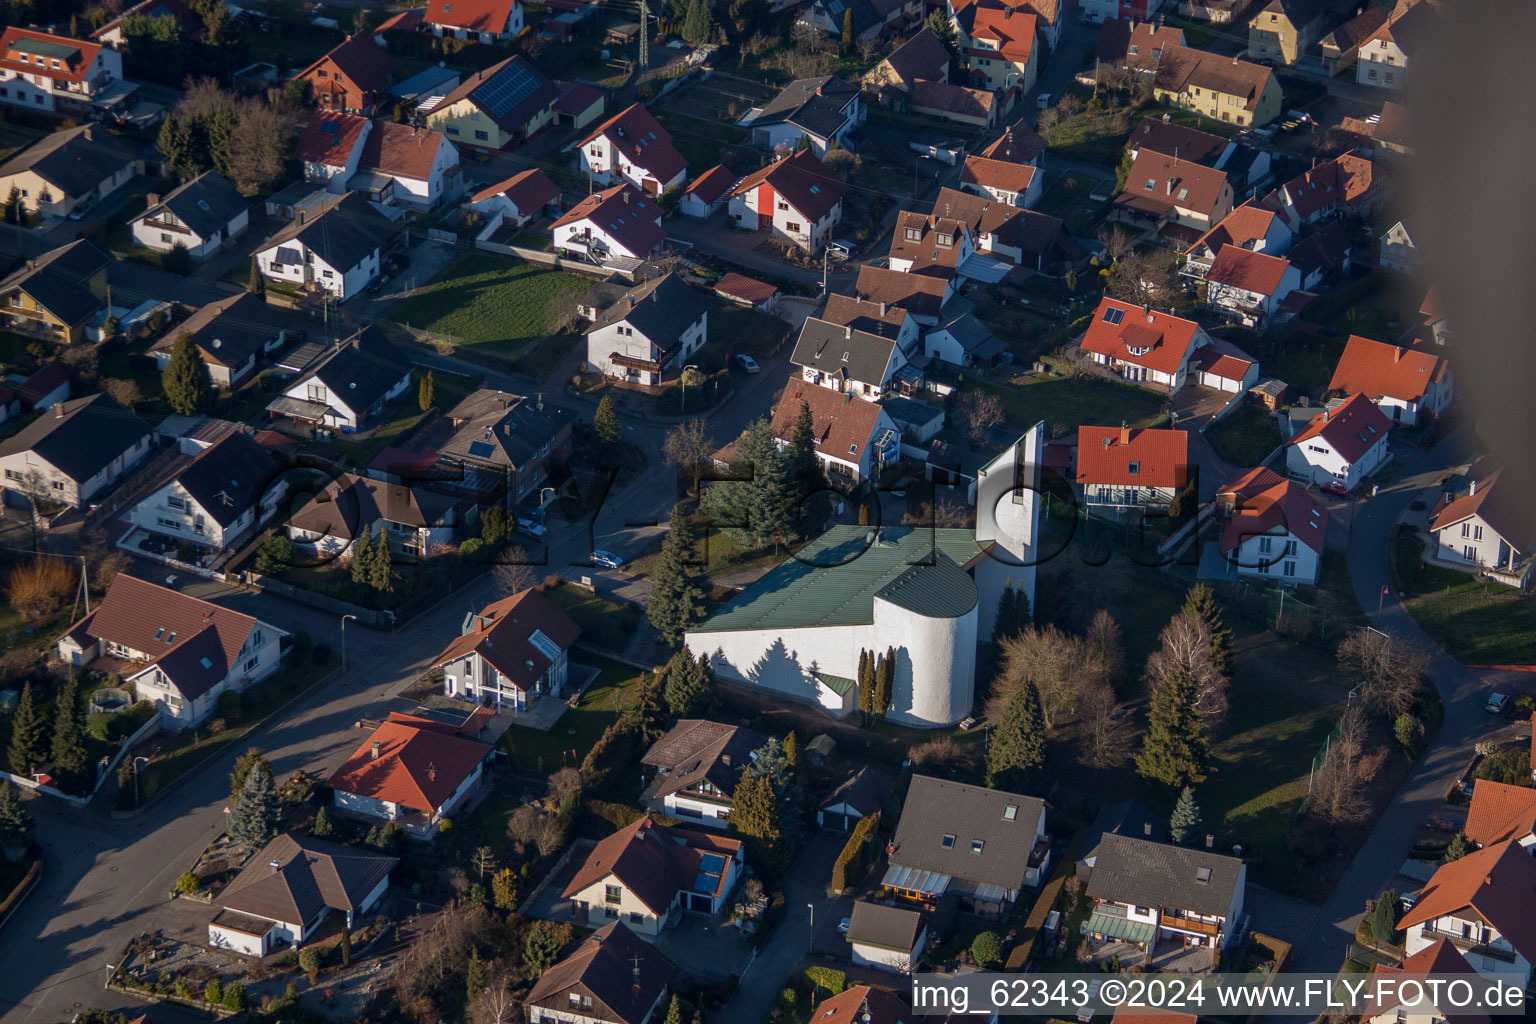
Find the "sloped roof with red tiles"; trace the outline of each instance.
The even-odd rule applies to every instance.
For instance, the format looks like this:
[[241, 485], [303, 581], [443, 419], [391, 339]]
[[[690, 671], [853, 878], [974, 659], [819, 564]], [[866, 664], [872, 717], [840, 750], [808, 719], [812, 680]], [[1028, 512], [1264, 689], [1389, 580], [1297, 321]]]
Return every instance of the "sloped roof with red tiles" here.
[[965, 158], [960, 181], [982, 187], [1019, 193], [1026, 192], [1037, 171], [1034, 166], [972, 155]]
[[821, 161], [808, 149], [791, 154], [745, 177], [731, 189], [731, 196], [742, 195], [765, 183], [812, 224], [818, 222], [839, 203], [845, 191], [845, 185], [824, 167]]
[[686, 161], [673, 145], [671, 135], [645, 107], [636, 103], [615, 114], [586, 136], [580, 144], [583, 148], [598, 137], [603, 137], [634, 166], [644, 169], [659, 181], [667, 182], [680, 172], [686, 170]]
[[889, 252], [891, 260], [911, 260], [911, 273], [920, 273], [932, 269], [952, 272], [957, 268], [962, 252], [969, 254], [970, 250], [963, 243], [969, 236], [969, 228], [964, 222], [953, 217], [938, 217], [913, 211], [902, 211], [896, 223]]
[[[1443, 981], [1458, 975], [1476, 975], [1476, 971], [1448, 938], [1441, 938], [1395, 965], [1375, 964], [1372, 974], [1391, 975], [1406, 975], [1421, 979], [1434, 978]], [[1399, 1006], [1413, 1011], [1413, 1017], [1432, 1009], [1431, 1016], [1451, 1024], [1487, 1024], [1492, 1019], [1484, 1012], [1459, 1010], [1454, 1003], [1432, 1005], [1437, 990], [1430, 986], [1425, 991], [1425, 1000], [1405, 1003], [1400, 999], [1378, 1002], [1372, 999], [1372, 990], [1365, 993], [1363, 1020], [1381, 1016]]]
[[1330, 445], [1347, 463], [1357, 462], [1374, 445], [1387, 437], [1391, 424], [1387, 417], [1364, 395], [1355, 394], [1333, 410], [1325, 410], [1312, 419], [1307, 426], [1289, 441], [1288, 445], [1299, 445], [1316, 437]]
[[1216, 338], [1206, 345], [1196, 350], [1191, 363], [1192, 367], [1202, 373], [1210, 373], [1227, 380], [1241, 381], [1258, 360], [1223, 339]]
[[[1081, 344], [1085, 351], [1118, 359], [1162, 373], [1174, 374], [1189, 356], [1201, 329], [1195, 321], [1104, 296], [1095, 311]], [[1139, 354], [1133, 354], [1132, 349], [1147, 349]]]
[[1345, 153], [1303, 172], [1281, 187], [1299, 216], [1305, 218], [1333, 203], [1340, 203], [1347, 207], [1359, 202], [1375, 187], [1379, 187], [1384, 179], [1382, 172], [1371, 160], [1351, 153]]
[[434, 130], [377, 119], [364, 141], [358, 169], [371, 170], [394, 177], [402, 177], [425, 181], [429, 179], [439, 151], [445, 146], [451, 146], [442, 133]]
[[1262, 207], [1249, 200], [1236, 207], [1189, 248], [1191, 253], [1205, 245], [1214, 255], [1225, 245], [1250, 247], [1255, 243], [1268, 237], [1268, 233], [1279, 217], [1276, 212]]
[[772, 421], [773, 436], [786, 440], [791, 437], [803, 402], [810, 408], [815, 449], [828, 457], [847, 462], [859, 462], [874, 437], [882, 410], [878, 403], [864, 401], [828, 388], [810, 384], [795, 377], [788, 382], [775, 409]]
[[499, 34], [505, 31], [509, 20], [518, 0], [429, 0], [424, 20], [429, 24], [448, 26], [472, 31]]
[[1270, 533], [1279, 527], [1321, 556], [1324, 551], [1328, 528], [1329, 515], [1301, 486], [1262, 467], [1243, 474], [1218, 489], [1217, 495], [1233, 495], [1233, 511], [1224, 528], [1220, 546], [1222, 552], [1232, 551], [1249, 538]]
[[1116, 200], [1117, 204], [1133, 206], [1140, 209], [1165, 211], [1176, 207], [1210, 216], [1216, 209], [1223, 195], [1229, 193], [1227, 177], [1224, 172], [1153, 150], [1141, 148], [1127, 176], [1125, 189]]
[[369, 119], [339, 112], [316, 111], [312, 115], [296, 147], [295, 156], [300, 161], [338, 167], [345, 165], [364, 131], [369, 129]]
[[924, 1018], [913, 1012], [902, 999], [892, 992], [863, 985], [855, 985], [817, 1004], [814, 1019], [816, 1024], [921, 1024]]
[[560, 87], [559, 95], [554, 104], [555, 110], [575, 115], [583, 113], [595, 103], [604, 99], [605, 93], [599, 87], [583, 82], [566, 83]]
[[1034, 49], [1037, 27], [1036, 14], [1022, 12], [1009, 7], [999, 8], [978, 4], [974, 8], [973, 20], [968, 33], [971, 38], [991, 40], [996, 48], [971, 47], [968, 52], [990, 57], [1001, 56], [1017, 64], [1027, 64]]
[[387, 50], [375, 42], [372, 33], [358, 33], [349, 37], [298, 74], [297, 79], [305, 80], [325, 62], [330, 61], [363, 92], [386, 93], [392, 82], [394, 62]]
[[1508, 840], [1440, 866], [1420, 892], [1417, 900], [1399, 922], [1399, 930], [1405, 930], [1443, 916], [1479, 917], [1489, 924], [1528, 962], [1536, 957], [1536, 861], [1515, 840]]
[[1449, 371], [1449, 363], [1433, 351], [1404, 347], [1351, 335], [1328, 386], [1329, 390], [1339, 390], [1348, 393], [1361, 393], [1374, 400], [1384, 397], [1407, 401], [1421, 400], [1430, 385], [1444, 382]]
[[983, 149], [979, 155], [985, 158], [1020, 163], [1030, 163], [1037, 159], [1047, 149], [1045, 140], [1021, 121], [1007, 127], [1001, 136]]
[[438, 810], [494, 751], [490, 745], [461, 736], [452, 725], [393, 711], [328, 780], [328, 786], [337, 791], [369, 797], [424, 812]]
[[1123, 19], [1105, 20], [1100, 31], [1096, 52], [1098, 60], [1111, 66], [1122, 63], [1133, 69], [1151, 73], [1156, 71], [1164, 48], [1184, 45], [1185, 37], [1182, 29], [1154, 22]]
[[704, 204], [713, 204], [726, 194], [737, 179], [735, 174], [722, 165], [717, 164], [696, 177], [685, 191], [685, 195], [691, 195]]
[[1419, 308], [1418, 312], [1432, 322], [1440, 318], [1444, 315], [1435, 285], [1431, 285], [1427, 290]]
[[535, 168], [521, 172], [479, 191], [472, 198], [472, 202], [479, 202], [502, 194], [522, 213], [528, 213], [558, 201], [560, 197], [560, 189], [542, 170]]
[[1361, 42], [1362, 47], [1381, 40], [1393, 42], [1410, 58], [1426, 46], [1440, 28], [1442, 22], [1437, 3], [1432, 0], [1398, 0], [1387, 20], [1378, 27]]
[[1199, 1018], [1195, 1015], [1148, 1008], [1122, 1005], [1116, 1009], [1112, 1018], [1113, 1024], [1196, 1024]]
[[1536, 790], [1529, 786], [1519, 786], [1478, 778], [1475, 782], [1463, 832], [1467, 841], [1486, 848], [1511, 839], [1521, 839], [1536, 830]]
[[1536, 549], [1536, 511], [1529, 498], [1534, 488], [1521, 485], [1511, 474], [1512, 470], [1499, 464], [1486, 455], [1475, 461], [1467, 473], [1470, 483], [1466, 493], [1454, 494], [1447, 492], [1430, 512], [1429, 528], [1437, 533], [1475, 515], [1479, 517], [1520, 553]]
[[1188, 434], [1184, 430], [1116, 427], [1079, 426], [1078, 434], [1077, 481], [1081, 484], [1102, 484], [1167, 488], [1184, 487], [1188, 477]]
[[714, 291], [723, 297], [747, 303], [756, 306], [766, 302], [779, 292], [776, 287], [768, 283], [734, 272], [728, 272], [714, 285]]
[[[556, 1019], [569, 1011], [571, 999], [585, 996], [597, 1000], [597, 1007], [584, 1011], [583, 1016], [615, 1024], [640, 1024], [653, 1018], [650, 1012], [664, 991], [675, 969], [663, 953], [636, 935], [621, 921], [613, 921], [586, 938], [571, 955], [555, 964], [542, 973], [522, 1001], [530, 1008], [541, 1006], [551, 1011], [547, 1019]], [[529, 1016], [542, 1017], [535, 1009]]]
[[474, 652], [525, 691], [531, 690], [553, 663], [555, 653], [569, 650], [581, 632], [580, 627], [539, 590], [528, 589], [487, 605], [475, 617], [473, 629], [457, 638], [432, 662], [433, 669]]
[[989, 90], [974, 89], [948, 83], [917, 79], [910, 84], [907, 95], [907, 107], [916, 110], [935, 110], [963, 117], [989, 119], [997, 97]]
[[833, 324], [889, 338], [896, 338], [910, 314], [906, 309], [887, 303], [867, 300], [854, 296], [833, 293], [828, 295], [826, 305], [819, 318]]
[[1275, 76], [1269, 67], [1236, 58], [1185, 46], [1170, 46], [1165, 48], [1156, 75], [1156, 87], [1181, 93], [1190, 88], [1197, 87], [1245, 99], [1245, 110], [1254, 110], [1268, 84]]
[[1287, 272], [1291, 267], [1289, 260], [1228, 244], [1219, 249], [1207, 275], [1207, 281], [1271, 297], [1279, 289]]
[[18, 74], [76, 83], [80, 83], [102, 48], [100, 44], [33, 29], [10, 26], [0, 36], [0, 67]]
[[413, 8], [398, 13], [390, 17], [380, 24], [373, 30], [375, 34], [380, 34], [390, 31], [412, 31], [419, 27], [424, 21], [425, 8]]
[[855, 285], [855, 293], [864, 300], [900, 307], [919, 316], [938, 316], [950, 293], [951, 282], [944, 278], [904, 273], [866, 264], [860, 268]]
[[627, 183], [622, 183], [587, 196], [554, 222], [551, 228], [588, 220], [616, 239], [632, 253], [646, 254], [664, 242], [666, 233], [660, 222], [661, 210], [653, 201]]
[[[615, 877], [655, 914], [664, 915], [679, 890], [696, 888], [701, 858], [711, 853], [730, 858], [740, 850], [740, 841], [690, 830], [660, 826], [647, 815], [597, 843], [561, 894], [567, 898], [610, 876]], [[718, 881], [718, 888], [724, 889], [725, 881], [723, 872]]]

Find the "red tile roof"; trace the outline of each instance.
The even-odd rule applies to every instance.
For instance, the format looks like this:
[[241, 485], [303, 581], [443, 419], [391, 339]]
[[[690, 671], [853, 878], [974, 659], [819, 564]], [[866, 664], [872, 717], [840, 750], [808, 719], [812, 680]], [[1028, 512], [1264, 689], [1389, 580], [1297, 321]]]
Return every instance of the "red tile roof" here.
[[423, 20], [430, 24], [442, 25], [474, 31], [499, 34], [505, 31], [517, 0], [430, 0]]
[[[76, 83], [80, 83], [102, 48], [100, 44], [37, 30], [12, 26], [0, 34], [0, 67], [14, 73]], [[57, 59], [58, 67], [54, 66], [55, 58], [26, 52], [24, 48], [28, 41], [71, 47], [76, 51], [73, 55]]]
[[1349, 153], [1345, 153], [1304, 172], [1281, 187], [1299, 216], [1304, 220], [1331, 203], [1338, 203], [1348, 207], [1361, 201], [1375, 188], [1380, 188], [1386, 179], [1371, 160]]
[[1197, 1015], [1140, 1007], [1134, 1007], [1122, 1005], [1116, 1009], [1112, 1018], [1113, 1024], [1195, 1024], [1199, 1019]]
[[882, 409], [878, 403], [863, 401], [827, 388], [809, 384], [797, 378], [788, 382], [774, 411], [772, 427], [775, 436], [786, 440], [790, 438], [803, 401], [810, 409], [816, 450], [825, 456], [848, 462], [858, 462], [873, 439]]
[[596, 86], [582, 82], [564, 84], [554, 104], [556, 110], [573, 115], [583, 113], [595, 103], [603, 100], [605, 93]]
[[657, 205], [626, 182], [586, 197], [555, 221], [552, 228], [590, 219], [592, 223], [616, 239], [631, 252], [644, 255], [665, 242], [666, 233], [661, 224], [661, 211]]
[[375, 35], [394, 30], [407, 31], [414, 30], [424, 22], [424, 9], [414, 8], [397, 13], [378, 25], [374, 30]]
[[1197, 349], [1192, 360], [1192, 368], [1202, 373], [1210, 373], [1222, 378], [1240, 382], [1255, 364], [1256, 360], [1222, 339], [1213, 339], [1212, 343]]
[[1258, 241], [1266, 238], [1277, 217], [1275, 212], [1259, 206], [1249, 200], [1236, 207], [1226, 216], [1190, 247], [1191, 252], [1202, 245], [1207, 246], [1213, 254], [1220, 251], [1224, 245], [1249, 246]]
[[535, 640], [535, 634], [540, 634], [561, 651], [568, 651], [581, 632], [580, 627], [545, 595], [536, 590], [529, 589], [492, 603], [478, 613], [472, 630], [455, 639], [433, 661], [431, 667], [435, 668], [474, 652], [525, 691], [530, 690], [554, 662]]
[[316, 111], [311, 117], [296, 147], [295, 157], [301, 161], [339, 167], [345, 165], [364, 130], [368, 128], [370, 122], [365, 118], [338, 112]]
[[731, 196], [743, 195], [765, 183], [811, 224], [818, 222], [837, 205], [846, 190], [844, 184], [824, 168], [821, 161], [808, 149], [787, 156], [745, 177], [731, 189]]
[[937, 317], [949, 295], [951, 283], [943, 278], [904, 273], [866, 264], [860, 268], [855, 285], [856, 294], [862, 299], [891, 306], [898, 306], [916, 315]]
[[393, 712], [327, 781], [333, 790], [369, 797], [424, 812], [437, 811], [494, 751], [490, 745], [460, 736], [454, 726], [424, 718]]
[[1432, 284], [1427, 290], [1418, 311], [1432, 322], [1442, 317], [1443, 313], [1437, 290]]
[[967, 157], [963, 165], [961, 177], [962, 183], [974, 184], [981, 187], [1020, 193], [1026, 191], [1037, 171], [1035, 166], [971, 155]]
[[393, 71], [393, 59], [385, 49], [374, 41], [372, 33], [357, 33], [343, 41], [296, 76], [299, 80], [305, 80], [326, 61], [333, 63], [351, 82], [365, 93], [386, 93], [392, 83]]
[[[1476, 975], [1476, 971], [1449, 939], [1442, 938], [1393, 966], [1378, 964], [1373, 969], [1373, 974], [1410, 975], [1420, 978], [1434, 978], [1443, 982], [1455, 975]], [[1435, 999], [1435, 989], [1427, 988], [1425, 994], [1425, 1002], [1403, 1003], [1400, 998], [1375, 1005], [1368, 991], [1365, 997], [1366, 1012], [1360, 1016], [1362, 1020], [1381, 1016], [1398, 1006], [1406, 1006], [1412, 1009], [1414, 1017], [1424, 1013]], [[1454, 1003], [1433, 1006], [1434, 1013], [1428, 1015], [1451, 1024], [1487, 1024], [1491, 1019], [1486, 1013], [1475, 1011], [1459, 1011]]]
[[1337, 390], [1352, 394], [1360, 393], [1373, 400], [1384, 397], [1407, 401], [1421, 400], [1430, 384], [1444, 382], [1449, 371], [1449, 363], [1433, 351], [1406, 348], [1357, 336], [1351, 335], [1328, 386], [1329, 390]]
[[1157, 71], [1155, 83], [1158, 88], [1181, 93], [1193, 87], [1208, 89], [1225, 95], [1244, 97], [1246, 110], [1255, 110], [1269, 82], [1274, 79], [1273, 71], [1266, 66], [1187, 46], [1170, 46], [1165, 48]]
[[1429, 525], [1433, 532], [1446, 529], [1474, 515], [1478, 516], [1520, 553], [1536, 548], [1536, 515], [1528, 499], [1530, 488], [1521, 486], [1517, 480], [1504, 481], [1506, 469], [1485, 455], [1473, 463], [1467, 474], [1470, 479], [1468, 493], [1457, 495], [1446, 493], [1430, 514]]
[[1117, 199], [1117, 203], [1145, 208], [1171, 209], [1177, 207], [1208, 216], [1214, 215], [1223, 196], [1230, 195], [1225, 172], [1142, 147], [1128, 174], [1125, 189]]
[[[1081, 344], [1085, 351], [1118, 359], [1162, 373], [1173, 375], [1190, 355], [1196, 339], [1201, 332], [1198, 323], [1177, 316], [1105, 296], [1096, 309]], [[1141, 355], [1132, 355], [1131, 348], [1149, 349]]]
[[1105, 20], [1101, 29], [1096, 53], [1098, 60], [1110, 66], [1122, 63], [1135, 70], [1156, 73], [1164, 49], [1184, 45], [1185, 37], [1182, 29], [1147, 21], [1138, 22], [1125, 19]]
[[424, 181], [428, 181], [439, 150], [448, 144], [442, 132], [376, 119], [365, 140], [359, 164], [360, 169], [374, 170], [393, 177], [403, 177]]
[[1279, 527], [1321, 556], [1324, 550], [1328, 527], [1328, 513], [1307, 494], [1304, 488], [1263, 467], [1246, 472], [1218, 489], [1218, 497], [1231, 496], [1233, 511], [1225, 526], [1220, 544], [1221, 552], [1232, 551], [1249, 538], [1265, 534]]
[[1289, 441], [1288, 445], [1297, 445], [1314, 438], [1320, 438], [1328, 444], [1348, 463], [1355, 463], [1374, 445], [1387, 437], [1391, 424], [1385, 415], [1364, 395], [1356, 394], [1331, 411], [1326, 410], [1314, 417], [1306, 427]]
[[1291, 265], [1288, 260], [1228, 244], [1220, 248], [1207, 275], [1207, 281], [1271, 297], [1279, 288]]
[[728, 272], [714, 285], [714, 291], [724, 297], [747, 303], [754, 306], [761, 305], [777, 294], [778, 289], [772, 285], [735, 272]]
[[833, 324], [890, 338], [896, 337], [910, 314], [906, 309], [886, 303], [862, 299], [855, 296], [834, 293], [828, 295], [826, 305], [819, 318]]
[[903, 1000], [892, 992], [863, 985], [855, 985], [817, 1004], [814, 1017], [815, 1024], [918, 1024], [924, 1019], [912, 1011]]
[[978, 5], [975, 9], [974, 18], [969, 34], [974, 39], [988, 39], [996, 44], [995, 49], [973, 47], [969, 52], [992, 57], [1001, 56], [1017, 64], [1028, 64], [1035, 42], [1038, 18], [1034, 15], [1006, 7], [1001, 9]]
[[716, 165], [702, 173], [689, 184], [685, 192], [686, 195], [692, 195], [704, 204], [712, 204], [724, 196], [736, 180], [736, 176], [722, 165]]
[[594, 139], [603, 137], [632, 164], [647, 171], [651, 176], [664, 183], [686, 169], [686, 161], [673, 145], [671, 135], [647, 109], [637, 103], [608, 118], [579, 143], [583, 148]]
[[505, 195], [520, 212], [525, 214], [559, 201], [560, 189], [542, 170], [536, 168], [520, 172], [502, 181], [482, 189], [472, 197], [472, 202], [479, 202], [497, 195]]
[[1474, 852], [1438, 868], [1398, 926], [1403, 931], [1443, 916], [1480, 917], [1490, 925], [1528, 962], [1536, 958], [1536, 870], [1536, 861], [1513, 839]]
[[1521, 839], [1536, 829], [1536, 789], [1477, 778], [1474, 783], [1473, 793], [1463, 830], [1467, 840], [1479, 846], [1487, 847], [1512, 839]]
[[[694, 890], [701, 858], [710, 853], [734, 859], [741, 847], [741, 841], [694, 831], [657, 825], [648, 815], [597, 843], [563, 891], [562, 896], [569, 897], [612, 875], [656, 915], [664, 915], [680, 889]], [[727, 879], [721, 872], [718, 888], [723, 891]]]
[[[1102, 484], [1167, 488], [1182, 488], [1188, 479], [1188, 433], [1181, 430], [1142, 428], [1079, 426], [1078, 434], [1077, 482], [1081, 484]], [[1131, 473], [1131, 463], [1138, 463], [1138, 472]]]
[[1045, 141], [1036, 133], [1020, 121], [1007, 127], [1001, 136], [982, 150], [979, 155], [985, 158], [1021, 163], [1028, 163], [1038, 158], [1047, 148]]

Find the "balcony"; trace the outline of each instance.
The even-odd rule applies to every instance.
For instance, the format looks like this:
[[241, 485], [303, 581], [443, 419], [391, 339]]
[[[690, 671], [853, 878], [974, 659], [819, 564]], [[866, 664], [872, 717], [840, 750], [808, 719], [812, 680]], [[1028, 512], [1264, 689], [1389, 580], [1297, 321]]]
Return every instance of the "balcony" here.
[[1421, 936], [1432, 941], [1443, 938], [1448, 940], [1464, 953], [1473, 953], [1511, 964], [1515, 962], [1516, 956], [1513, 951], [1494, 947], [1452, 931], [1434, 928], [1428, 924], [1421, 926]]
[[1203, 921], [1172, 911], [1164, 911], [1159, 918], [1161, 927], [1207, 936], [1217, 936], [1220, 932], [1220, 926], [1216, 923]]

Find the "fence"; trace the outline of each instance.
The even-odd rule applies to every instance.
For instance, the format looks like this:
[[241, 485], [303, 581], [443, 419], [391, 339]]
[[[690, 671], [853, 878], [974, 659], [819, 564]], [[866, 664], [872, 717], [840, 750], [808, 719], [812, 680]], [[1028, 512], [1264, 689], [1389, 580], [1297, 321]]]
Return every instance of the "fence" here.
[[334, 598], [282, 582], [254, 571], [245, 571], [240, 574], [242, 584], [258, 591], [273, 593], [299, 603], [337, 614], [354, 615], [360, 623], [378, 628], [389, 628], [396, 618], [393, 612], [371, 610]]
[[144, 739], [159, 731], [162, 726], [162, 713], [157, 712], [131, 735], [122, 741], [115, 756], [104, 766], [99, 764], [97, 777], [89, 795], [77, 796], [65, 793], [51, 785], [43, 784], [32, 778], [8, 772], [0, 772], [0, 776], [21, 787], [52, 798], [59, 799], [80, 808], [87, 807], [105, 782], [119, 766], [129, 751]]
[[598, 266], [588, 263], [564, 258], [554, 254], [490, 241], [490, 236], [499, 225], [502, 215], [498, 213], [490, 229], [484, 230], [476, 237], [474, 244], [477, 249], [501, 254], [561, 270], [570, 271], [591, 275], [604, 280], [616, 275], [634, 282], [636, 272]]
[[458, 241], [458, 237], [457, 233], [437, 228], [430, 228], [426, 231], [426, 235], [429, 240], [452, 245], [456, 245]]

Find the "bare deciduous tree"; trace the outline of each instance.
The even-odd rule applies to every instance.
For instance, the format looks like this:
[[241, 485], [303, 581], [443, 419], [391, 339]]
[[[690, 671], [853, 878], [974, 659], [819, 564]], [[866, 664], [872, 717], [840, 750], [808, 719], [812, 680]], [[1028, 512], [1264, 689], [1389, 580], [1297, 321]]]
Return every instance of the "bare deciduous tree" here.
[[1323, 755], [1313, 775], [1308, 813], [1321, 820], [1334, 824], [1346, 824], [1361, 821], [1370, 809], [1363, 789], [1375, 770], [1364, 750], [1367, 729], [1364, 716], [1358, 706], [1351, 706], [1341, 718], [1336, 733]]
[[1117, 702], [1112, 687], [1104, 685], [1096, 687], [1088, 693], [1084, 701], [1084, 739], [1079, 751], [1079, 760], [1088, 765], [1099, 768], [1118, 767], [1128, 762], [1134, 743], [1134, 728], [1129, 711]]
[[990, 391], [973, 388], [965, 393], [960, 402], [961, 413], [967, 436], [976, 445], [986, 445], [990, 441], [990, 429], [1001, 424], [1006, 420], [1001, 400]]
[[1115, 262], [1128, 252], [1132, 250], [1135, 240], [1133, 236], [1118, 226], [1113, 226], [1100, 231], [1098, 238], [1105, 251], [1106, 255], [1111, 262]]
[[666, 464], [688, 474], [692, 481], [693, 492], [697, 495], [701, 475], [713, 456], [715, 445], [709, 435], [706, 421], [701, 418], [693, 418], [678, 424], [668, 430], [662, 445], [663, 460]]
[[498, 595], [505, 597], [530, 589], [539, 583], [540, 575], [527, 551], [519, 544], [508, 549], [492, 573], [494, 587]]
[[121, 405], [130, 408], [140, 400], [141, 392], [137, 382], [127, 378], [103, 378], [100, 383], [101, 389]]
[[1160, 250], [1153, 252], [1128, 252], [1115, 262], [1110, 269], [1106, 290], [1114, 297], [1124, 301], [1146, 304], [1155, 300], [1170, 289], [1173, 279], [1172, 254]]
[[902, 519], [903, 525], [924, 525], [939, 528], [961, 528], [971, 525], [971, 514], [968, 508], [954, 503], [943, 501], [933, 502], [925, 501], [915, 509], [905, 512]]
[[987, 706], [987, 717], [999, 721], [1015, 693], [1027, 682], [1033, 682], [1040, 694], [1044, 723], [1051, 730], [1065, 717], [1075, 712], [1095, 689], [1109, 685], [1105, 663], [1084, 637], [1069, 634], [1050, 624], [1031, 626], [1002, 642], [1002, 668], [993, 683], [993, 691]]
[[471, 1024], [508, 1024], [520, 1018], [518, 1001], [512, 994], [509, 987], [509, 980], [505, 973], [496, 970], [489, 978], [485, 988], [469, 1009]]
[[1361, 698], [1367, 706], [1389, 718], [1414, 711], [1430, 660], [1428, 652], [1401, 635], [1364, 628], [1349, 633], [1340, 645], [1337, 655], [1341, 668], [1362, 683]]
[[14, 568], [7, 579], [5, 590], [8, 601], [25, 622], [33, 624], [43, 621], [60, 610], [80, 581], [69, 564], [61, 559], [39, 556]]
[[1196, 710], [1200, 713], [1208, 730], [1225, 718], [1228, 705], [1227, 693], [1230, 681], [1213, 663], [1211, 655], [1213, 637], [1210, 625], [1204, 618], [1182, 610], [1170, 620], [1159, 636], [1161, 647], [1148, 658], [1144, 678], [1153, 694], [1170, 672], [1180, 668], [1188, 672], [1197, 684]]

